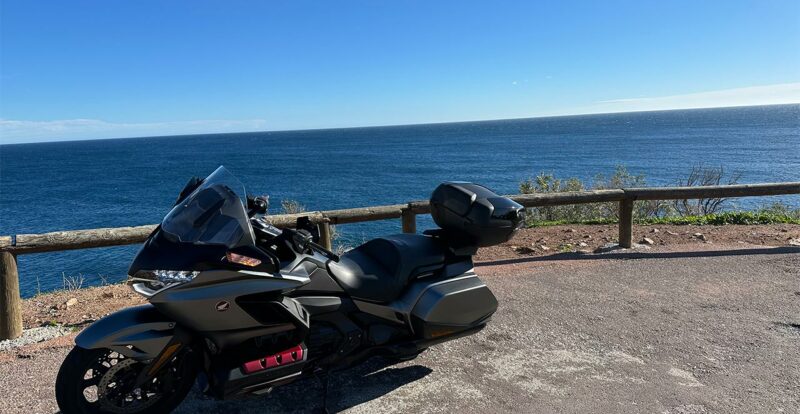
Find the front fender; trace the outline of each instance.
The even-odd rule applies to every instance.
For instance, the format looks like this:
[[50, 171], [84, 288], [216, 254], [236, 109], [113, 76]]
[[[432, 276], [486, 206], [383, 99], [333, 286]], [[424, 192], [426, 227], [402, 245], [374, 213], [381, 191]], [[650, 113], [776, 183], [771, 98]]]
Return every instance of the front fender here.
[[77, 346], [87, 349], [108, 348], [128, 357], [141, 361], [155, 358], [173, 337], [175, 333], [175, 322], [168, 319], [153, 306], [148, 304], [124, 309], [109, 315], [97, 321], [80, 333], [75, 340]]

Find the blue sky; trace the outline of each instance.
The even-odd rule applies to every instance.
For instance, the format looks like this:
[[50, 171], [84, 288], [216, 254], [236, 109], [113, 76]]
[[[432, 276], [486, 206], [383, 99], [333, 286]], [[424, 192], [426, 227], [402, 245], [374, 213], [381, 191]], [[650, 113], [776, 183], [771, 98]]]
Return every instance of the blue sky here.
[[362, 1], [263, 1], [1, 1], [0, 133], [4, 143], [211, 132], [296, 129], [418, 123], [657, 109], [800, 102], [800, 1], [479, 1]]

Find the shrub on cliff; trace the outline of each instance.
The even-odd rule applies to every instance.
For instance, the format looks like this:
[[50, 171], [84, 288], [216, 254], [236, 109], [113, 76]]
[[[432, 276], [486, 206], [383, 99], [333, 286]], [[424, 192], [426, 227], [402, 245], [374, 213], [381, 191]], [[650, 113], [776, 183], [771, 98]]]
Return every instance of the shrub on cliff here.
[[[776, 203], [752, 212], [723, 212], [729, 200], [725, 198], [706, 198], [708, 199], [663, 201], [659, 200], [645, 200], [634, 202], [634, 222], [645, 223], [691, 224], [749, 224], [800, 223], [800, 209], [794, 209], [782, 203]], [[551, 173], [542, 173], [521, 183], [519, 189], [522, 194], [541, 194], [576, 191], [647, 187], [644, 174], [637, 175], [630, 173], [625, 166], [617, 166], [611, 175], [597, 174], [591, 185], [587, 185], [577, 178], [560, 179]], [[528, 209], [527, 222], [528, 226], [548, 224], [584, 223], [589, 224], [617, 222], [619, 215], [619, 203], [592, 203], [579, 205], [533, 207]], [[691, 168], [685, 178], [676, 181], [678, 186], [707, 186], [725, 184], [737, 184], [741, 174], [729, 174], [721, 167], [706, 167], [698, 165]]]

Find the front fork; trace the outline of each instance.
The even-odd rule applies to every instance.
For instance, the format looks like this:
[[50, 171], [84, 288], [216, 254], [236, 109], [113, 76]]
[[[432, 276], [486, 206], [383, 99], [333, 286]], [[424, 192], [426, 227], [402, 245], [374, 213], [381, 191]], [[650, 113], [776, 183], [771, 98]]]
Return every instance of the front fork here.
[[177, 355], [181, 355], [182, 352], [189, 351], [195, 339], [189, 331], [179, 326], [175, 326], [174, 331], [174, 335], [157, 356], [149, 361], [139, 374], [136, 381], [136, 387], [139, 387], [148, 382], [152, 381], [165, 367], [169, 366], [169, 362]]

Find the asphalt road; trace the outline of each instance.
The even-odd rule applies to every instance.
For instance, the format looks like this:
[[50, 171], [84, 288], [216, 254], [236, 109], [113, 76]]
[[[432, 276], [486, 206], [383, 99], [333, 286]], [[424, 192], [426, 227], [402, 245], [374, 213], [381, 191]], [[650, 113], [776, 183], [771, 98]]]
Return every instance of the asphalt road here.
[[[388, 366], [378, 358], [332, 378], [328, 408], [351, 413], [457, 412], [461, 414], [502, 412], [625, 413], [800, 413], [800, 248], [758, 248], [707, 252], [646, 252], [584, 256], [562, 255], [505, 261], [477, 268], [498, 297], [501, 306], [488, 328], [477, 335], [432, 348], [414, 361]], [[66, 348], [39, 352], [31, 358], [0, 364], [0, 413], [55, 413], [52, 382]], [[305, 412], [320, 408], [321, 388], [313, 379], [276, 389], [270, 396], [223, 402], [203, 399], [195, 392], [179, 409], [179, 413], [230, 413]]]

